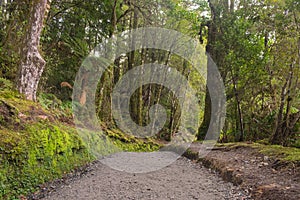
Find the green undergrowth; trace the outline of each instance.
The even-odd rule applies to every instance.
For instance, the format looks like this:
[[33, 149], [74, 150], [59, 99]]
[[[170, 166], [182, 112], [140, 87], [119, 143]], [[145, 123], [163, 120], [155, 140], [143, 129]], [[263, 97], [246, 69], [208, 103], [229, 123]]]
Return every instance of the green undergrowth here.
[[150, 139], [143, 139], [145, 140], [135, 138], [134, 136], [127, 135], [117, 129], [113, 129], [111, 130], [106, 130], [106, 135], [110, 138], [112, 139], [114, 145], [116, 146], [123, 151], [129, 151], [127, 152], [133, 151], [137, 152], [154, 151], [159, 150], [161, 146], [157, 144], [157, 142], [149, 138]]
[[300, 163], [300, 150], [299, 148], [289, 147], [285, 147], [278, 145], [264, 145], [260, 148], [260, 152], [266, 155], [267, 155], [282, 159], [282, 160], [287, 161], [295, 162]]
[[261, 153], [267, 156], [268, 156], [287, 162], [300, 163], [300, 150], [299, 148], [291, 147], [284, 147], [280, 145], [268, 145], [257, 143], [226, 143], [222, 144], [218, 144], [217, 146], [221, 146], [230, 148], [247, 147], [253, 148], [258, 150]]
[[93, 157], [97, 158], [101, 158], [108, 155], [115, 153], [122, 152], [149, 152], [156, 151], [160, 149], [161, 145], [157, 144], [156, 142], [149, 139], [145, 140], [138, 139], [134, 137], [123, 133], [117, 129], [108, 129], [101, 132], [97, 132], [84, 129], [81, 129], [79, 132], [80, 137], [83, 141], [85, 145]]
[[60, 177], [66, 173], [91, 161], [92, 158], [80, 139], [72, 130], [69, 130], [61, 125], [55, 125], [47, 123], [37, 122], [39, 123], [26, 124], [24, 130], [14, 131], [7, 129], [0, 129], [0, 161], [1, 165], [0, 170], [0, 199], [17, 199], [21, 195], [25, 195], [35, 191], [38, 185], [43, 183]]
[[65, 107], [59, 102], [51, 107], [51, 101], [44, 98], [53, 98], [53, 95], [45, 95], [41, 96], [40, 103], [35, 103], [30, 101], [26, 101], [18, 92], [14, 91], [11, 84], [0, 78], [0, 199], [6, 200], [19, 199], [39, 189], [39, 185], [63, 176], [68, 173], [98, 158], [99, 155], [106, 155], [120, 151], [155, 151], [160, 147], [153, 140], [141, 140], [125, 134], [118, 130], [113, 129], [98, 133], [87, 131], [78, 132], [72, 124], [70, 119], [63, 123], [61, 119], [71, 115], [69, 106]]

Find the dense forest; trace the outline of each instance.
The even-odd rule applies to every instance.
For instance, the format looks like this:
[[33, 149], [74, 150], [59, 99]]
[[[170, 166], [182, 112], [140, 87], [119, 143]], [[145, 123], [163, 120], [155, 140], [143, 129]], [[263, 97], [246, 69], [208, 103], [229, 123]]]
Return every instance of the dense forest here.
[[[101, 0], [2, 0], [0, 4], [0, 87], [0, 157], [0, 161], [7, 159], [6, 167], [0, 168], [0, 191], [0, 199], [29, 192], [21, 190], [14, 193], [10, 193], [18, 184], [8, 186], [1, 189], [1, 185], [9, 185], [10, 180], [4, 176], [25, 157], [17, 158], [18, 153], [26, 153], [20, 148], [13, 148], [23, 143], [20, 135], [14, 136], [13, 130], [22, 133], [30, 130], [36, 134], [40, 129], [46, 138], [36, 135], [34, 141], [50, 144], [51, 133], [44, 123], [32, 126], [25, 115], [36, 115], [38, 120], [49, 119], [48, 125], [55, 121], [61, 121], [73, 126], [74, 109], [79, 109], [85, 120], [89, 120], [86, 107], [90, 104], [95, 104], [97, 119], [109, 137], [120, 139], [120, 145], [128, 140], [139, 145], [127, 147], [131, 149], [141, 148], [154, 151], [161, 145], [172, 141], [173, 136], [180, 132], [183, 118], [193, 124], [191, 119], [197, 119], [196, 126], [184, 127], [195, 137], [191, 140], [204, 141], [209, 131], [217, 133], [219, 143], [238, 142], [257, 142], [268, 145], [277, 145], [300, 148], [300, 2], [296, 0]], [[145, 84], [135, 90], [130, 97], [129, 116], [140, 128], [148, 126], [153, 116], [159, 115], [158, 107], [152, 107], [158, 104], [166, 109], [166, 119], [162, 129], [150, 137], [145, 137], [149, 144], [142, 144], [138, 137], [127, 136], [128, 132], [119, 127], [113, 112], [113, 92], [118, 83], [130, 71], [139, 66], [148, 66], [150, 74], [155, 74], [156, 69], [154, 63], [166, 66], [180, 73], [185, 80], [175, 80], [178, 91], [173, 91], [164, 85], [152, 83]], [[199, 73], [191, 62], [180, 55], [163, 49], [138, 47], [129, 52], [118, 54], [118, 49], [107, 45], [114, 56], [113, 61], [97, 81], [93, 75], [95, 71], [82, 66], [87, 64], [87, 57], [97, 64], [106, 62], [95, 56], [95, 52], [111, 39], [119, 45], [122, 34], [129, 34], [128, 45], [135, 47], [137, 38], [131, 35], [136, 30], [147, 30], [152, 27], [175, 31], [192, 39], [206, 51], [205, 66], [206, 77]], [[68, 132], [68, 128], [54, 126], [50, 129], [63, 137], [62, 145], [69, 141], [71, 154], [80, 157], [89, 153], [82, 151], [82, 145], [78, 138], [74, 139], [65, 136], [59, 129]], [[226, 114], [220, 111], [225, 107], [214, 108], [216, 93], [222, 93], [226, 99]], [[188, 116], [183, 116], [183, 102], [188, 100], [194, 103], [199, 110], [189, 110]], [[224, 83], [224, 92], [216, 88], [209, 89], [208, 85], [217, 79]], [[185, 81], [190, 85], [197, 100], [193, 101], [189, 93], [181, 92]], [[32, 187], [53, 177], [37, 179], [35, 183], [24, 182], [22, 187]], [[88, 82], [98, 83], [93, 99], [88, 95], [92, 92]], [[212, 73], [210, 69], [212, 65], [216, 66], [220, 77]], [[69, 161], [81, 165], [88, 161], [76, 159]], [[210, 124], [221, 123], [216, 129], [209, 130]], [[39, 159], [37, 155], [31, 167], [38, 166]], [[26, 113], [19, 105], [28, 103]], [[62, 173], [71, 169], [73, 165], [62, 169]], [[41, 155], [54, 156], [46, 150]], [[143, 77], [141, 72], [132, 79]], [[178, 98], [177, 92], [181, 94], [184, 98]], [[31, 143], [23, 142], [30, 148]], [[33, 154], [40, 150], [35, 149], [31, 152]], [[152, 32], [153, 37], [161, 37]], [[78, 83], [82, 84], [78, 92]], [[17, 140], [10, 144], [8, 140]], [[79, 153], [73, 153], [77, 147]], [[61, 156], [56, 148], [55, 152]]]
[[[291, 0], [281, 1], [201, 1], [193, 1], [91, 1], [87, 2], [79, 1], [46, 1], [46, 10], [37, 10], [35, 6], [44, 6], [25, 1], [2, 1], [1, 7], [1, 78], [13, 81], [21, 92], [26, 94], [25, 82], [16, 81], [24, 77], [37, 76], [34, 85], [33, 96], [25, 96], [30, 99], [37, 100], [54, 94], [61, 102], [71, 101], [72, 88], [76, 74], [84, 58], [99, 44], [104, 40], [126, 30], [154, 26], [176, 30], [195, 38], [199, 38], [199, 42], [206, 46], [207, 52], [217, 65], [222, 77], [226, 88], [227, 110], [225, 125], [220, 140], [224, 142], [229, 141], [253, 141], [265, 139], [274, 144], [291, 145], [296, 144], [299, 137], [299, 62], [300, 47], [299, 32], [299, 2]], [[116, 82], [130, 69], [143, 63], [157, 62], [163, 63], [176, 69], [186, 76], [191, 83], [197, 89], [200, 100], [205, 94], [205, 111], [204, 120], [199, 130], [198, 136], [199, 140], [205, 135], [210, 119], [210, 100], [209, 93], [203, 94], [203, 84], [199, 83], [199, 76], [190, 72], [190, 65], [182, 59], [161, 50], [147, 49], [141, 52], [133, 52], [115, 61], [115, 66], [102, 77], [97, 102], [97, 110], [100, 120], [110, 126], [115, 126], [110, 111], [110, 94]], [[162, 86], [149, 84], [145, 86], [135, 93], [132, 99], [131, 115], [138, 124], [143, 125], [147, 124], [147, 113], [152, 103], [159, 103], [167, 107], [169, 119], [164, 128], [160, 133], [160, 137], [167, 139], [177, 130], [180, 115], [175, 96]], [[25, 75], [25, 67], [30, 49], [22, 51], [30, 46], [37, 48], [32, 50], [41, 53], [45, 62], [34, 61], [31, 67], [37, 70], [30, 75]], [[39, 23], [43, 26], [41, 36], [34, 41], [25, 41], [31, 39], [34, 12], [41, 12]]]

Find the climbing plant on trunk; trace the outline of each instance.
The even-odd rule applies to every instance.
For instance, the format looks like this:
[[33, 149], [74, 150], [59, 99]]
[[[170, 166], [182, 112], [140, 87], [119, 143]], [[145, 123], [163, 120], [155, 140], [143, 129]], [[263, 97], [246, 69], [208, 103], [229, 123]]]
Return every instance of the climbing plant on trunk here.
[[41, 54], [39, 49], [41, 32], [42, 32], [44, 25], [45, 17], [49, 11], [51, 0], [30, 0], [30, 12], [28, 21], [24, 40], [21, 51], [21, 55], [19, 72], [18, 79], [18, 88], [19, 92], [25, 95], [26, 99], [36, 101], [36, 94], [39, 82], [44, 69], [46, 63]]

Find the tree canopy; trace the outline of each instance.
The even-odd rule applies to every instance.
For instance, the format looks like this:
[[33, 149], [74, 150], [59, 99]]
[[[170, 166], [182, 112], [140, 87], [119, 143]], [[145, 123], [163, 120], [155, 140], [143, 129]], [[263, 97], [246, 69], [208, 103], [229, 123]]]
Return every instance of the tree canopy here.
[[[0, 77], [14, 81], [21, 92], [29, 99], [36, 100], [45, 94], [53, 94], [63, 101], [71, 101], [72, 87], [77, 72], [84, 58], [98, 45], [105, 40], [126, 30], [130, 31], [142, 27], [160, 27], [175, 30], [195, 38], [206, 47], [208, 53], [217, 65], [225, 85], [227, 101], [227, 111], [225, 125], [220, 136], [220, 141], [250, 141], [265, 140], [275, 144], [290, 145], [299, 145], [300, 95], [299, 85], [300, 69], [300, 2], [295, 0], [244, 0], [240, 1], [228, 0], [155, 0], [151, 1], [143, 0], [84, 1], [80, 0], [27, 1], [12, 0], [1, 2], [0, 23], [2, 28], [0, 32]], [[201, 125], [197, 131], [198, 139], [203, 139], [209, 126], [211, 115], [209, 92], [204, 87], [200, 77], [193, 70], [191, 64], [180, 57], [161, 50], [153, 49], [142, 49], [144, 50], [131, 52], [115, 60], [114, 66], [104, 73], [100, 81], [96, 100], [98, 117], [107, 126], [112, 127], [116, 126], [111, 111], [111, 93], [115, 85], [127, 71], [144, 63], [162, 63], [171, 67], [182, 73], [196, 90], [202, 109], [201, 113], [192, 113], [200, 116]], [[148, 84], [136, 91], [131, 99], [131, 116], [138, 125], [146, 125], [149, 121], [149, 110], [152, 105], [159, 103], [168, 109], [168, 121], [157, 136], [169, 141], [180, 125], [181, 109], [175, 95], [162, 85]], [[85, 103], [84, 90], [79, 101]], [[34, 95], [28, 95], [26, 88], [30, 88]], [[33, 48], [30, 56], [27, 46]], [[33, 57], [40, 58], [40, 62]], [[26, 65], [31, 66], [27, 70]], [[44, 71], [44, 60], [46, 66]]]

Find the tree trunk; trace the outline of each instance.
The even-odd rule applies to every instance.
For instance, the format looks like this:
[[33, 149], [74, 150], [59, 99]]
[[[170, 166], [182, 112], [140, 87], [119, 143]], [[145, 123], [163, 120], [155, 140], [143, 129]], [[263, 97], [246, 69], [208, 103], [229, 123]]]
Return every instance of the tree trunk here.
[[[276, 144], [287, 145], [287, 141], [291, 134], [294, 127], [298, 121], [299, 120], [299, 116], [298, 116], [300, 112], [296, 113], [293, 117], [290, 111], [291, 103], [290, 101], [292, 100], [291, 93], [292, 82], [294, 75], [293, 68], [294, 68], [292, 63], [290, 67], [289, 75], [283, 87], [282, 86], [281, 97], [280, 107], [279, 109], [274, 131], [270, 141], [272, 144]], [[284, 114], [284, 109], [286, 106], [286, 111]], [[292, 121], [291, 118], [295, 118]]]
[[[135, 94], [131, 97], [132, 99], [130, 103], [131, 115], [134, 120], [138, 125], [139, 122], [139, 118], [138, 120], [139, 114], [138, 104], [139, 100], [139, 93]], [[135, 6], [134, 10], [133, 14], [132, 14], [130, 23], [131, 25], [130, 29], [133, 30], [137, 29], [138, 27], [138, 10]], [[128, 63], [128, 70], [130, 70], [134, 68], [137, 63], [136, 62], [136, 53], [135, 51], [131, 51], [129, 54]], [[131, 39], [131, 48], [134, 49], [135, 49], [136, 43], [136, 39], [134, 35], [133, 35]]]
[[40, 38], [41, 34], [44, 24], [44, 20], [46, 15], [49, 10], [51, 1], [45, 0], [32, 0], [30, 7], [30, 14], [26, 31], [25, 36], [24, 42], [21, 55], [21, 63], [20, 67], [19, 72], [18, 88], [19, 92], [25, 95], [26, 99], [36, 101], [36, 94], [39, 82], [45, 66], [46, 62], [42, 57], [39, 51]]
[[[215, 99], [216, 91], [209, 91], [208, 86], [210, 85], [214, 85], [218, 78], [215, 76], [214, 71], [212, 66], [216, 64], [219, 69], [220, 69], [223, 63], [225, 53], [220, 51], [220, 50], [216, 45], [217, 41], [222, 41], [222, 33], [220, 32], [222, 28], [221, 19], [222, 21], [222, 11], [223, 11], [223, 14], [228, 12], [228, 0], [221, 1], [207, 0], [211, 11], [211, 20], [207, 22], [208, 32], [208, 36], [206, 48], [206, 51], [208, 55], [207, 66], [207, 86], [206, 90], [205, 103], [204, 118], [202, 123], [198, 130], [197, 140], [207, 139], [210, 137], [214, 137], [219, 131], [221, 120], [222, 104], [221, 99]], [[221, 75], [224, 81], [225, 79], [226, 73], [222, 74]], [[210, 125], [212, 125], [214, 129], [209, 130]], [[223, 10], [220, 9], [221, 3], [223, 6]], [[215, 105], [219, 107], [212, 108], [212, 105]], [[224, 6], [226, 2], [226, 8]]]
[[[211, 99], [209, 91], [207, 87], [206, 88], [205, 103], [204, 118], [202, 123], [198, 131], [197, 140], [204, 140], [204, 139], [209, 127], [211, 118]], [[208, 29], [208, 39], [206, 49], [207, 54], [209, 54], [213, 60], [215, 58], [215, 54], [216, 54], [212, 46], [214, 43], [216, 39], [216, 27], [215, 20], [214, 16], [213, 17], [212, 21], [211, 21], [207, 23]], [[207, 81], [211, 81], [210, 78], [210, 74], [209, 74], [207, 76]], [[211, 9], [214, 15], [214, 10], [213, 6], [210, 4]], [[209, 58], [208, 60], [208, 66], [212, 65], [210, 64], [211, 60]], [[208, 74], [209, 72], [209, 70], [208, 69]]]
[[240, 142], [244, 141], [244, 134], [245, 136], [244, 129], [243, 116], [241, 106], [241, 104], [238, 91], [237, 86], [237, 81], [233, 71], [233, 69], [231, 69], [232, 79], [233, 84], [233, 88], [236, 100], [237, 106], [238, 116], [238, 120], [239, 126], [238, 124], [237, 128], [239, 127], [240, 128], [240, 132], [238, 140]]

